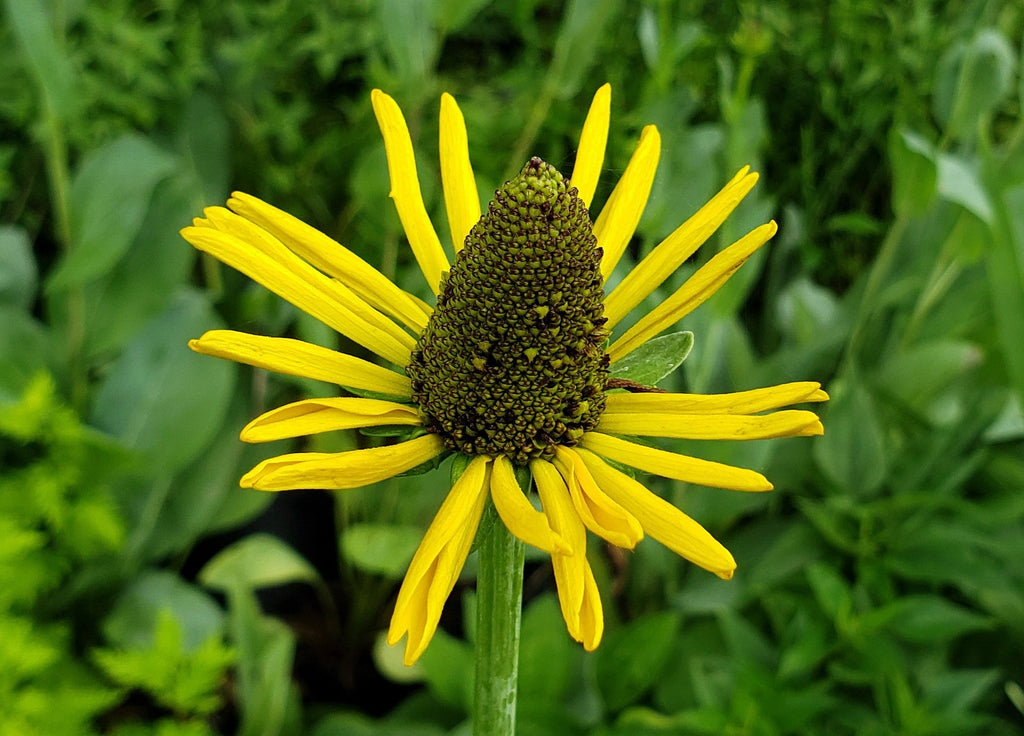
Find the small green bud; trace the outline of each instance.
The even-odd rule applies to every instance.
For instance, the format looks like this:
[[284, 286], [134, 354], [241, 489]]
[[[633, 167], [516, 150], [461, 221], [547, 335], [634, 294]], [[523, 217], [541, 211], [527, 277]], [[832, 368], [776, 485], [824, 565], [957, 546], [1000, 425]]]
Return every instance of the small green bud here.
[[603, 283], [600, 271], [601, 256], [586, 207], [555, 167], [533, 157], [518, 175], [500, 188], [480, 221], [474, 226], [443, 283], [436, 308], [414, 350], [407, 372], [427, 430], [438, 434], [450, 449], [474, 455], [506, 455], [520, 466], [537, 457], [552, 457], [556, 445], [573, 445], [596, 424], [605, 406], [604, 391], [608, 375], [608, 359], [604, 350]]

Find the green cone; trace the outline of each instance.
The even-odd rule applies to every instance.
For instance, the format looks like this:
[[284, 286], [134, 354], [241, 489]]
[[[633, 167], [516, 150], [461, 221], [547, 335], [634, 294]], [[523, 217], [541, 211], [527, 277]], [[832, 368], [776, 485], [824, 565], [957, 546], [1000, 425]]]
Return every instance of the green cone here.
[[586, 207], [555, 168], [533, 157], [519, 175], [501, 187], [480, 221], [474, 226], [442, 286], [436, 308], [414, 350], [407, 372], [427, 430], [439, 434], [450, 449], [474, 455], [506, 455], [519, 465], [537, 457], [552, 457], [554, 445], [575, 445], [584, 432], [594, 428], [603, 410], [609, 362], [603, 347], [606, 338], [600, 256]]

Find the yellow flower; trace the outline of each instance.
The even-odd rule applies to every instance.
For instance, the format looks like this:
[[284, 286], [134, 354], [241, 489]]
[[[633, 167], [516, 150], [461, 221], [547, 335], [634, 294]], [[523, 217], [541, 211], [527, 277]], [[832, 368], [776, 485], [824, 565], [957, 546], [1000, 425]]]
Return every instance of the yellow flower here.
[[[371, 101], [384, 138], [395, 206], [417, 262], [438, 302], [436, 309], [394, 285], [371, 265], [314, 228], [250, 195], [235, 193], [224, 208], [212, 207], [181, 232], [190, 243], [250, 277], [400, 370], [297, 340], [215, 330], [189, 343], [198, 352], [387, 398], [337, 397], [299, 401], [262, 414], [241, 431], [243, 441], [262, 442], [335, 430], [386, 425], [421, 427], [419, 435], [401, 443], [337, 453], [296, 453], [265, 460], [242, 477], [241, 486], [270, 491], [305, 488], [348, 489], [382, 481], [455, 450], [471, 456], [422, 540], [401, 586], [388, 636], [392, 645], [407, 635], [405, 661], [411, 665], [427, 647], [469, 552], [488, 496], [508, 529], [520, 539], [551, 554], [560, 604], [570, 635], [592, 651], [604, 633], [601, 600], [586, 555], [586, 530], [615, 545], [631, 549], [647, 534], [690, 561], [728, 580], [737, 566], [731, 554], [699, 524], [606, 461], [689, 483], [742, 491], [771, 491], [772, 485], [757, 472], [652, 448], [621, 436], [731, 440], [818, 435], [824, 430], [815, 413], [781, 407], [828, 399], [817, 383], [801, 382], [721, 395], [618, 391], [622, 384], [607, 380], [609, 367], [701, 305], [777, 230], [774, 222], [759, 226], [713, 257], [675, 292], [606, 347], [605, 336], [709, 238], [754, 185], [758, 177], [744, 168], [709, 202], [652, 250], [606, 297], [601, 286], [617, 264], [635, 230], [649, 194], [659, 156], [660, 138], [654, 126], [647, 126], [626, 169], [592, 226], [587, 213], [603, 163], [610, 113], [610, 86], [597, 91], [582, 131], [571, 181], [536, 158], [498, 192], [487, 213], [481, 213], [462, 114], [450, 94], [441, 96], [439, 162], [455, 261], [451, 266], [423, 203], [406, 121], [393, 99], [376, 89]], [[516, 465], [530, 469], [543, 511], [528, 501], [515, 478]], [[575, 300], [544, 280], [549, 273], [598, 297]], [[486, 316], [487, 333], [473, 333]], [[507, 270], [495, 274], [488, 258]]]

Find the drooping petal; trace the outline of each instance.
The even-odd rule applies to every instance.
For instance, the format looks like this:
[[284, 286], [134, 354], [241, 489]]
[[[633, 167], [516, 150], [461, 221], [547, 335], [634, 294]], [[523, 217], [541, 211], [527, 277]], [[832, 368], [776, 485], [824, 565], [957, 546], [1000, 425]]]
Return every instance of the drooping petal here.
[[335, 453], [300, 453], [288, 454], [265, 460], [243, 476], [240, 482], [242, 487], [268, 491], [278, 491], [300, 489], [347, 489], [360, 487], [384, 480], [407, 471], [431, 460], [445, 450], [442, 440], [434, 434], [427, 434], [417, 438], [393, 445]]
[[571, 555], [552, 555], [552, 560], [560, 605], [569, 633], [576, 640], [580, 641], [580, 613], [584, 599], [583, 563], [586, 557], [586, 538], [585, 529], [574, 508], [567, 488], [556, 468], [547, 460], [532, 460], [529, 465], [537, 487], [543, 509], [553, 529], [565, 539], [571, 551]]
[[545, 513], [551, 521], [552, 527], [568, 541], [573, 551], [572, 555], [551, 555], [560, 607], [570, 635], [577, 641], [581, 642], [587, 651], [593, 651], [599, 645], [603, 632], [603, 610], [598, 589], [586, 556], [586, 536], [585, 529], [573, 505], [567, 488], [559, 472], [550, 462], [543, 460], [534, 460], [530, 464]]
[[620, 359], [678, 321], [714, 294], [749, 257], [775, 234], [778, 225], [773, 221], [757, 228], [715, 256], [692, 276], [671, 296], [642, 318], [607, 350], [612, 363]]
[[431, 310], [414, 297], [393, 284], [387, 277], [360, 257], [333, 239], [299, 219], [251, 195], [235, 191], [227, 203], [227, 207], [249, 221], [258, 225], [279, 239], [285, 246], [315, 267], [344, 284], [374, 308], [397, 319], [418, 333], [424, 329]]
[[260, 336], [228, 330], [212, 330], [189, 342], [189, 347], [198, 353], [235, 361], [283, 374], [329, 382], [344, 387], [368, 391], [404, 398], [411, 398], [412, 391], [409, 379], [395, 372], [359, 358], [294, 339]]
[[487, 494], [490, 473], [489, 458], [480, 456], [474, 459], [454, 484], [423, 538], [408, 568], [397, 599], [387, 638], [389, 645], [395, 645], [404, 635], [408, 634], [404, 659], [406, 665], [412, 665], [422, 654], [437, 628], [443, 605], [458, 579], [477, 529]]
[[580, 628], [578, 640], [582, 643], [586, 651], [594, 651], [599, 645], [603, 636], [604, 625], [603, 614], [603, 609], [600, 597], [600, 593], [589, 562], [584, 559], [584, 596], [580, 611]]
[[523, 541], [549, 553], [572, 554], [572, 548], [550, 525], [547, 516], [534, 508], [524, 495], [516, 478], [512, 463], [504, 456], [495, 457], [491, 479], [491, 496], [495, 509], [510, 532]]
[[417, 261], [433, 293], [438, 294], [441, 274], [449, 269], [449, 263], [425, 208], [417, 175], [413, 147], [405, 119], [397, 103], [390, 96], [375, 88], [371, 94], [371, 102], [384, 140], [391, 184], [391, 194], [402, 225]]
[[246, 442], [264, 442], [345, 429], [391, 425], [405, 425], [416, 426], [421, 423], [416, 409], [409, 405], [375, 399], [348, 397], [333, 397], [296, 401], [267, 412], [253, 420], [241, 431], [240, 438]]
[[703, 414], [659, 413], [603, 414], [595, 429], [605, 433], [687, 439], [720, 440], [747, 440], [820, 435], [824, 432], [821, 422], [813, 412], [801, 410], [784, 410], [765, 415]]
[[439, 144], [442, 183], [452, 241], [456, 252], [460, 251], [471, 229], [481, 217], [480, 200], [469, 156], [467, 134], [463, 116], [454, 98], [448, 92], [441, 96]]
[[607, 83], [598, 89], [594, 96], [581, 133], [570, 185], [577, 188], [579, 197], [589, 209], [598, 182], [604, 159], [610, 121], [611, 86]]
[[819, 382], [795, 382], [751, 390], [719, 394], [645, 393], [609, 394], [606, 398], [605, 414], [658, 413], [701, 414], [749, 414], [776, 409], [798, 403], [827, 401], [829, 397], [820, 387]]
[[699, 524], [668, 502], [651, 492], [635, 480], [608, 465], [597, 456], [581, 448], [578, 453], [598, 484], [612, 497], [639, 520], [645, 532], [684, 558], [724, 579], [731, 578], [736, 567], [735, 560], [726, 548]]
[[643, 537], [643, 529], [637, 519], [618, 503], [607, 495], [593, 477], [575, 450], [560, 446], [555, 448], [554, 464], [566, 483], [574, 506], [585, 526], [603, 539], [622, 548], [632, 549]]
[[251, 240], [207, 226], [192, 226], [181, 230], [182, 236], [197, 248], [209, 253], [226, 264], [238, 270], [338, 332], [393, 363], [404, 366], [408, 363], [415, 340], [391, 320], [365, 303], [347, 287], [314, 269], [273, 239], [269, 234]]
[[597, 432], [585, 433], [580, 446], [610, 460], [656, 475], [701, 485], [732, 490], [755, 492], [769, 491], [773, 489], [772, 484], [760, 473], [715, 462], [674, 453], [641, 445]]
[[635, 231], [647, 202], [657, 167], [660, 154], [660, 136], [655, 126], [649, 124], [643, 130], [637, 147], [625, 171], [596, 220], [593, 231], [599, 247], [603, 249], [601, 268], [603, 277], [607, 279], [614, 269]]
[[748, 173], [750, 167], [745, 167], [697, 212], [652, 250], [619, 284], [606, 298], [604, 316], [608, 319], [607, 326], [611, 328], [658, 287], [718, 229], [758, 180], [757, 173]]

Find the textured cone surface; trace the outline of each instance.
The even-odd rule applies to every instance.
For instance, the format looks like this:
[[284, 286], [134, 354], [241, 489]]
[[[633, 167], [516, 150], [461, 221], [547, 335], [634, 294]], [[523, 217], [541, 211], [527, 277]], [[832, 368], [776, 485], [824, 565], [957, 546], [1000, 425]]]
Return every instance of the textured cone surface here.
[[535, 457], [550, 457], [555, 445], [575, 445], [584, 432], [595, 426], [603, 410], [608, 361], [603, 345], [608, 333], [604, 329], [601, 257], [586, 207], [556, 169], [534, 157], [517, 176], [498, 190], [486, 213], [472, 229], [439, 293], [437, 306], [413, 352], [407, 371], [427, 429], [440, 435], [450, 449], [476, 455], [506, 455], [520, 465]]

